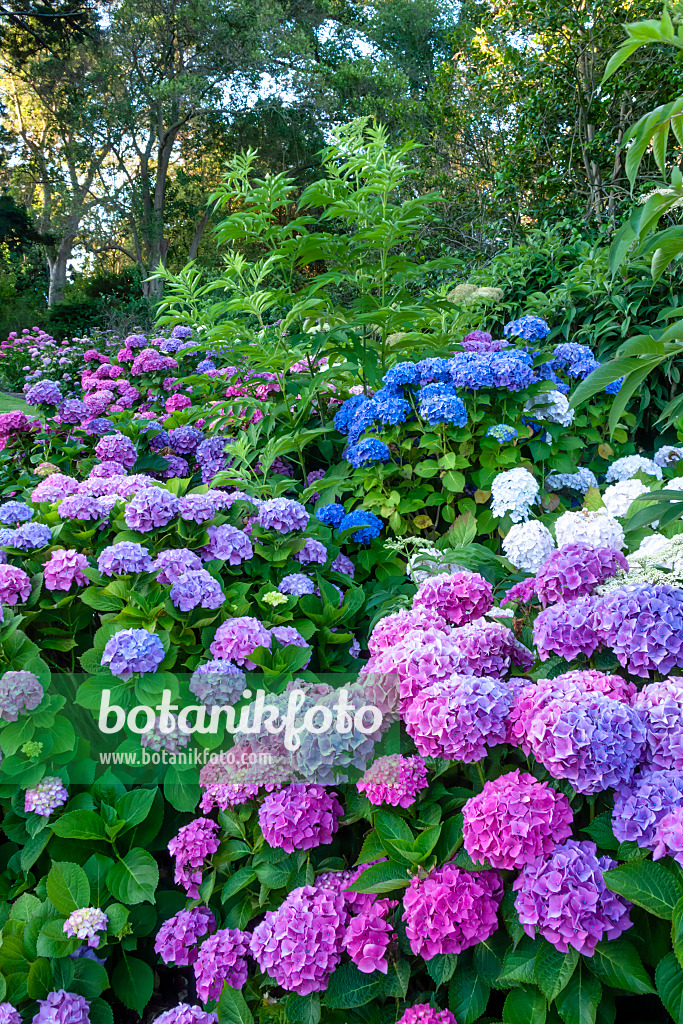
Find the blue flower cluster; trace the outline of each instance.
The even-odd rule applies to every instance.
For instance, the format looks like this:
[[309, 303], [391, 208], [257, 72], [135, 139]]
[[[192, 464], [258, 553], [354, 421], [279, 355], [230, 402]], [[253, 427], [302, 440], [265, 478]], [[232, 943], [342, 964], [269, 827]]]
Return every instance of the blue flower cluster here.
[[464, 427], [467, 422], [467, 412], [464, 404], [454, 389], [445, 384], [433, 383], [422, 388], [419, 395], [419, 413], [422, 418], [431, 424], [446, 423], [459, 427]]
[[520, 337], [530, 341], [544, 339], [550, 332], [550, 328], [546, 321], [540, 317], [531, 315], [526, 315], [518, 319], [511, 321], [504, 326], [503, 331], [505, 337]]
[[492, 437], [501, 444], [515, 440], [519, 436], [517, 431], [514, 427], [504, 424], [496, 424], [488, 428], [486, 432], [486, 437]]
[[380, 535], [383, 527], [382, 519], [370, 512], [362, 510], [356, 510], [344, 515], [339, 525], [340, 532], [354, 528], [358, 528], [349, 538], [361, 544], [368, 544]]
[[345, 457], [352, 467], [357, 468], [381, 462], [386, 462], [390, 457], [390, 451], [387, 445], [383, 442], [376, 438], [365, 438], [356, 444], [348, 447], [345, 453]]
[[333, 527], [338, 527], [346, 513], [344, 506], [339, 503], [329, 503], [318, 508], [315, 514], [317, 519], [325, 525]]
[[33, 519], [33, 511], [24, 502], [16, 501], [9, 501], [0, 506], [0, 522], [4, 524], [14, 524], [27, 521]]

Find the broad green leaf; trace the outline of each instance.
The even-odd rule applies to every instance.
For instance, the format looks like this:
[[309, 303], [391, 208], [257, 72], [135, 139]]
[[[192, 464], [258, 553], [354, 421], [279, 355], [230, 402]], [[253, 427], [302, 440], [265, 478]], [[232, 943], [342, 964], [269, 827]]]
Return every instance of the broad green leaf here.
[[124, 1005], [141, 1015], [152, 995], [154, 986], [154, 974], [151, 967], [140, 959], [124, 954], [112, 973], [111, 983], [113, 990]]
[[540, 947], [535, 962], [535, 975], [537, 984], [549, 1002], [553, 1001], [566, 986], [573, 975], [579, 959], [579, 954], [570, 946], [565, 954], [561, 952], [549, 942], [543, 942]]
[[324, 997], [325, 1005], [337, 1009], [348, 1009], [365, 1005], [378, 995], [382, 986], [382, 976], [375, 972], [371, 974], [362, 974], [354, 964], [350, 963], [337, 968], [332, 974]]
[[320, 999], [320, 994], [315, 992], [303, 997], [291, 993], [286, 999], [287, 1021], [291, 1024], [319, 1024], [321, 1016]]
[[683, 972], [673, 952], [662, 959], [655, 970], [655, 979], [657, 991], [664, 1005], [676, 1024], [683, 1024]]
[[635, 947], [623, 937], [611, 940], [606, 940], [598, 943], [589, 965], [592, 972], [605, 984], [613, 988], [621, 989], [638, 994], [653, 993], [655, 989]]
[[683, 885], [676, 876], [662, 865], [648, 860], [631, 862], [605, 872], [604, 877], [608, 888], [659, 917], [667, 920], [671, 920], [675, 906], [683, 894]]
[[159, 878], [159, 870], [156, 862], [150, 853], [140, 848], [134, 848], [126, 854], [124, 858], [115, 863], [108, 873], [106, 881], [112, 896], [119, 902], [126, 904], [136, 904], [145, 901], [155, 903], [155, 893]]
[[241, 992], [226, 984], [223, 989], [216, 1009], [218, 1016], [218, 1024], [253, 1024], [254, 1018]]
[[471, 1024], [479, 1018], [485, 1011], [489, 997], [490, 989], [481, 979], [472, 965], [466, 963], [457, 965], [456, 971], [449, 984], [448, 993], [448, 1000], [449, 1008], [456, 1018], [459, 1024]]
[[[67, 957], [82, 944], [80, 939], [70, 938], [65, 935], [63, 930], [64, 918], [52, 918], [43, 925], [37, 937], [37, 951], [39, 956], [46, 957]], [[3, 948], [6, 943], [3, 938]]]
[[508, 985], [523, 984], [535, 984], [535, 963], [541, 941], [537, 939], [531, 939], [525, 936], [516, 948], [508, 951], [505, 956], [501, 973], [498, 980]]
[[566, 986], [556, 999], [555, 1004], [560, 1015], [565, 1024], [595, 1024], [597, 1011], [602, 993], [602, 986], [588, 971], [581, 961]]
[[537, 989], [524, 986], [511, 991], [506, 998], [503, 1009], [503, 1024], [545, 1024], [547, 1013], [546, 999]]
[[409, 886], [409, 880], [406, 872], [397, 867], [396, 863], [386, 862], [373, 865], [364, 871], [356, 881], [349, 888], [352, 892], [365, 893], [384, 893]]
[[69, 862], [59, 862], [53, 864], [49, 872], [46, 885], [48, 897], [58, 912], [67, 916], [75, 910], [88, 907], [90, 898], [90, 887], [86, 873], [79, 865]]
[[456, 954], [437, 954], [426, 962], [427, 973], [434, 981], [437, 988], [449, 981], [453, 975], [456, 968], [457, 958]]
[[55, 834], [63, 838], [87, 841], [100, 840], [106, 840], [107, 836], [103, 820], [95, 811], [83, 809], [67, 812], [53, 822], [50, 827]]

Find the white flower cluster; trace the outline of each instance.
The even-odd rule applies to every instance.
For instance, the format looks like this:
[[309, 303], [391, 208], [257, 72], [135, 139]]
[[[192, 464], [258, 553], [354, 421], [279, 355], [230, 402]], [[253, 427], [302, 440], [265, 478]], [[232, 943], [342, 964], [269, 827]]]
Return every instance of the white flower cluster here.
[[611, 464], [606, 475], [607, 483], [629, 480], [640, 472], [654, 476], [660, 481], [663, 475], [661, 466], [651, 459], [646, 458], [640, 455], [629, 455], [618, 459]]
[[[602, 497], [607, 510], [612, 516], [621, 517], [626, 516], [632, 503], [639, 495], [649, 492], [649, 488], [641, 481], [637, 479], [619, 481], [607, 487]], [[641, 502], [640, 507], [645, 507]]]
[[597, 487], [598, 485], [596, 477], [590, 469], [582, 467], [572, 474], [565, 474], [551, 473], [547, 476], [545, 481], [546, 491], [563, 489], [574, 490], [584, 494], [592, 487]]
[[664, 445], [654, 454], [654, 462], [659, 466], [663, 467], [667, 466], [672, 467], [683, 457], [683, 448], [668, 445]]
[[621, 570], [614, 576], [610, 578], [596, 588], [597, 594], [604, 594], [621, 588], [627, 585], [636, 585], [640, 584], [659, 585], [664, 584], [678, 586], [683, 580], [673, 574], [644, 563], [638, 563], [636, 567], [632, 568], [627, 575]]
[[605, 507], [594, 511], [584, 509], [577, 511], [567, 511], [560, 516], [555, 525], [557, 547], [561, 548], [574, 543], [585, 543], [595, 547], [609, 547], [620, 550], [625, 546], [624, 532], [618, 521], [610, 514]]
[[639, 548], [627, 556], [627, 560], [631, 563], [635, 563], [641, 561], [656, 560], [658, 564], [664, 564], [659, 556], [663, 552], [670, 547], [671, 541], [659, 533], [655, 533], [642, 541]]
[[550, 390], [539, 393], [527, 401], [524, 408], [525, 413], [533, 413], [539, 419], [569, 427], [574, 421], [574, 410], [569, 408], [569, 402], [566, 396], [557, 390]]
[[525, 522], [529, 517], [531, 507], [538, 499], [540, 492], [539, 485], [534, 476], [527, 470], [522, 467], [518, 467], [511, 470], [500, 473], [494, 478], [491, 487], [491, 512], [495, 518], [502, 518], [508, 512], [513, 523]]
[[531, 520], [527, 522], [514, 525], [503, 540], [503, 549], [506, 556], [513, 565], [518, 569], [535, 574], [540, 566], [556, 547], [550, 531], [539, 520]]

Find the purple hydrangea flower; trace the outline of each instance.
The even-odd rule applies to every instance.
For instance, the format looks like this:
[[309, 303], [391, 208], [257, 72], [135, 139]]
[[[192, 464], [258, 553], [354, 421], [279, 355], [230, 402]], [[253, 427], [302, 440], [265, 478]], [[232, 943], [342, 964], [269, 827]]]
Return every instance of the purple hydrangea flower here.
[[264, 502], [260, 508], [257, 521], [263, 529], [272, 529], [279, 533], [286, 533], [292, 531], [305, 529], [309, 519], [309, 514], [301, 503], [282, 497], [277, 497]]
[[18, 1011], [13, 1008], [9, 1002], [0, 1002], [0, 1024], [22, 1024], [22, 1019]]
[[37, 677], [32, 672], [24, 670], [10, 670], [5, 672], [0, 680], [0, 719], [9, 722], [16, 722], [19, 715], [35, 710], [43, 700], [44, 690]]
[[664, 816], [656, 827], [654, 841], [653, 860], [657, 860], [664, 856], [669, 856], [675, 859], [679, 865], [683, 865], [683, 808], [679, 806]]
[[540, 613], [534, 623], [534, 639], [539, 657], [543, 662], [552, 652], [569, 661], [577, 657], [580, 652], [589, 657], [597, 650], [601, 642], [597, 625], [598, 618], [596, 598], [588, 595], [575, 600], [550, 606]]
[[204, 1011], [199, 1007], [181, 1003], [174, 1007], [166, 1011], [156, 1018], [154, 1024], [218, 1024], [218, 1017], [216, 1013]]
[[166, 964], [173, 964], [177, 967], [188, 966], [195, 962], [199, 954], [198, 942], [200, 938], [216, 928], [216, 921], [214, 915], [207, 907], [198, 906], [187, 910], [182, 910], [162, 924], [156, 936], [154, 949]]
[[125, 522], [130, 528], [144, 533], [167, 526], [178, 514], [179, 502], [177, 497], [167, 490], [156, 487], [149, 487], [137, 492], [127, 506], [124, 515]]
[[353, 579], [355, 575], [355, 566], [351, 559], [341, 553], [333, 560], [330, 567], [331, 571], [337, 572], [348, 575]]
[[75, 425], [80, 423], [90, 416], [90, 411], [87, 405], [79, 399], [69, 398], [62, 402], [59, 408], [59, 415], [63, 423]]
[[406, 933], [412, 952], [428, 960], [437, 955], [449, 953], [457, 954], [489, 938], [498, 927], [497, 911], [503, 894], [502, 882], [497, 870], [468, 872], [451, 863], [432, 871], [426, 878], [412, 877], [403, 899]]
[[25, 400], [27, 404], [31, 406], [52, 405], [57, 406], [62, 402], [63, 397], [58, 383], [45, 379], [38, 382], [29, 388], [25, 395]]
[[52, 502], [60, 500], [68, 495], [78, 492], [79, 484], [75, 479], [67, 475], [59, 473], [52, 473], [40, 482], [32, 492], [31, 499], [32, 503], [48, 502]]
[[457, 1024], [456, 1019], [450, 1011], [446, 1009], [440, 1011], [433, 1008], [427, 1003], [420, 1003], [408, 1008], [398, 1020], [396, 1024]]
[[177, 835], [168, 844], [169, 851], [175, 859], [175, 883], [183, 886], [190, 899], [197, 899], [202, 878], [202, 870], [205, 860], [216, 852], [220, 844], [218, 824], [201, 816], [180, 829]]
[[330, 975], [340, 963], [343, 939], [348, 918], [344, 897], [328, 889], [309, 886], [293, 889], [278, 910], [266, 912], [264, 919], [253, 931], [250, 949], [262, 972], [266, 973], [281, 987], [302, 996], [326, 989]]
[[407, 808], [414, 803], [419, 792], [427, 787], [427, 770], [424, 760], [417, 756], [407, 757], [397, 754], [378, 757], [364, 774], [357, 784], [358, 791], [365, 794], [372, 805], [386, 804]]
[[78, 586], [88, 585], [88, 580], [82, 571], [88, 567], [87, 557], [73, 549], [58, 549], [51, 552], [50, 558], [44, 565], [44, 580], [47, 591], [68, 591], [74, 583]]
[[256, 619], [248, 616], [227, 619], [217, 630], [209, 649], [214, 657], [233, 662], [239, 666], [244, 666], [248, 669], [253, 669], [256, 664], [248, 660], [248, 656], [258, 647], [264, 647], [270, 649], [272, 644], [270, 632]]
[[313, 594], [316, 588], [314, 582], [308, 577], [300, 573], [294, 573], [288, 575], [283, 578], [278, 587], [279, 592], [283, 594], [299, 597]]
[[23, 502], [17, 501], [8, 501], [0, 506], [0, 522], [6, 525], [12, 525], [33, 519], [33, 510]]
[[361, 973], [370, 974], [377, 971], [388, 974], [388, 962], [387, 955], [390, 943], [394, 935], [394, 929], [387, 918], [399, 903], [395, 900], [385, 899], [375, 899], [370, 902], [349, 922], [344, 937], [344, 946], [350, 957]]
[[238, 565], [253, 557], [253, 548], [248, 536], [241, 530], [228, 524], [216, 526], [208, 526], [207, 531], [209, 543], [199, 551], [205, 562], [214, 559], [218, 559], [232, 565]]
[[221, 606], [225, 600], [225, 595], [222, 590], [220, 584], [210, 573], [203, 569], [185, 572], [175, 580], [171, 587], [170, 596], [173, 603], [179, 610], [186, 612], [198, 607], [209, 609], [215, 609]]
[[99, 945], [100, 939], [99, 932], [106, 931], [108, 923], [107, 914], [99, 908], [89, 907], [73, 911], [64, 922], [63, 931], [65, 935], [87, 941], [89, 947], [95, 948]]
[[651, 671], [666, 675], [674, 668], [683, 668], [683, 590], [667, 585], [637, 584], [612, 591], [595, 601], [595, 636], [615, 653], [621, 665], [633, 675], [647, 677]]
[[338, 829], [338, 818], [344, 815], [343, 809], [335, 794], [318, 785], [294, 784], [286, 788], [266, 796], [259, 810], [259, 824], [265, 840], [271, 846], [281, 848], [290, 853], [329, 844]]
[[636, 842], [643, 848], [652, 849], [657, 826], [664, 816], [676, 808], [683, 805], [683, 775], [680, 770], [655, 770], [648, 768], [634, 776], [629, 783], [620, 785], [615, 791], [612, 826], [615, 837], [621, 842], [627, 841]]
[[413, 608], [417, 610], [435, 610], [448, 623], [460, 626], [479, 618], [489, 611], [493, 603], [492, 585], [477, 573], [467, 572], [458, 572], [453, 574], [443, 573], [427, 578], [420, 586], [413, 600]]
[[241, 989], [246, 984], [248, 967], [247, 957], [249, 953], [251, 936], [246, 932], [236, 929], [226, 928], [218, 931], [204, 942], [194, 965], [197, 993], [202, 1002], [219, 998], [225, 983], [236, 989]]
[[168, 432], [169, 436], [170, 446], [177, 455], [184, 455], [193, 453], [204, 439], [203, 433], [199, 430], [189, 425], [185, 425], [172, 429]]
[[199, 557], [193, 552], [186, 548], [179, 548], [160, 551], [151, 567], [152, 571], [156, 571], [158, 581], [166, 585], [170, 585], [176, 582], [184, 573], [201, 569], [202, 563]]
[[42, 523], [28, 522], [18, 527], [14, 532], [12, 542], [12, 546], [18, 550], [27, 551], [38, 549], [50, 544], [52, 540], [52, 533], [50, 527]]
[[155, 633], [151, 633], [144, 629], [129, 628], [117, 631], [106, 643], [100, 664], [109, 668], [112, 674], [125, 681], [129, 680], [134, 673], [154, 673], [165, 657], [165, 653], [160, 637]]
[[603, 872], [616, 866], [616, 862], [607, 856], [598, 858], [596, 846], [593, 842], [568, 840], [556, 848], [549, 859], [539, 857], [533, 863], [526, 865], [512, 885], [517, 894], [515, 905], [520, 922], [529, 936], [533, 938], [537, 927], [541, 936], [554, 945], [560, 951], [565, 953], [570, 945], [583, 955], [592, 956], [597, 943], [603, 939], [615, 939], [631, 926], [629, 915], [631, 904], [608, 889], [604, 881]]
[[183, 478], [191, 477], [189, 466], [186, 460], [180, 457], [172, 455], [166, 455], [162, 457], [166, 460], [167, 466], [166, 470], [160, 474], [164, 479]]
[[149, 572], [153, 570], [153, 563], [148, 548], [136, 542], [123, 541], [103, 549], [98, 558], [98, 568], [101, 574], [108, 576], [121, 575], [131, 573]]
[[305, 543], [301, 550], [294, 555], [294, 558], [303, 566], [310, 564], [325, 564], [327, 560], [327, 549], [324, 544], [310, 537]]
[[109, 436], [102, 437], [98, 442], [95, 448], [95, 454], [100, 461], [111, 460], [118, 462], [128, 469], [132, 468], [137, 458], [137, 452], [132, 440], [120, 433], [115, 433]]
[[62, 500], [59, 505], [58, 512], [61, 519], [87, 521], [108, 519], [108, 508], [96, 498], [84, 493], [77, 493]]
[[535, 591], [543, 607], [561, 601], [571, 600], [593, 592], [597, 586], [616, 574], [621, 569], [628, 572], [629, 566], [625, 557], [617, 550], [610, 548], [596, 548], [584, 543], [573, 543], [565, 546], [554, 552], [541, 564], [536, 576]]
[[480, 621], [469, 624], [451, 631], [450, 638], [453, 645], [454, 671], [464, 675], [484, 675], [498, 677], [506, 675], [513, 663], [528, 671], [533, 665], [536, 657], [514, 635], [510, 629], [501, 623]]
[[486, 676], [478, 677], [453, 674], [448, 678], [423, 688], [408, 702], [403, 714], [407, 732], [413, 739], [420, 755], [469, 762], [479, 761], [486, 755], [488, 747], [504, 742], [506, 735], [506, 721], [512, 698], [511, 691], [503, 682]]
[[68, 793], [60, 777], [44, 777], [34, 788], [25, 790], [25, 813], [35, 813], [47, 818], [52, 812], [66, 803], [68, 799]]
[[33, 1017], [33, 1024], [90, 1024], [90, 1002], [82, 996], [61, 989], [47, 994], [46, 1000], [37, 999], [39, 1010]]
[[178, 510], [181, 519], [199, 524], [206, 522], [213, 518], [217, 512], [211, 499], [204, 494], [189, 494], [180, 498], [178, 504]]
[[29, 577], [22, 569], [6, 564], [0, 564], [0, 604], [16, 605], [18, 601], [23, 602], [27, 600], [31, 592], [31, 583]]
[[220, 659], [214, 659], [196, 668], [191, 678], [189, 685], [190, 690], [206, 707], [232, 705], [240, 698], [246, 686], [246, 678], [244, 672], [231, 662]]

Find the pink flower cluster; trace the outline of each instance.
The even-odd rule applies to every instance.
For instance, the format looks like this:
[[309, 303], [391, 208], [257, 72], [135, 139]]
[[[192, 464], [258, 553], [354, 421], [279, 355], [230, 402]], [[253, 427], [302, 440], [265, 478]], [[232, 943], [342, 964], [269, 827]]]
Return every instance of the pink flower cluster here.
[[335, 794], [318, 785], [307, 785], [296, 783], [266, 796], [259, 810], [259, 824], [266, 842], [273, 847], [279, 847], [290, 853], [329, 844], [338, 829], [338, 818], [343, 816], [344, 811]]
[[206, 818], [200, 817], [180, 829], [177, 835], [168, 844], [169, 852], [175, 857], [175, 883], [183, 886], [190, 898], [195, 899], [199, 897], [199, 888], [202, 878], [202, 870], [206, 859], [216, 852], [220, 844], [218, 824]]
[[453, 864], [446, 864], [442, 867], [432, 870], [426, 878], [413, 877], [403, 899], [406, 933], [412, 952], [428, 960], [437, 955], [448, 953], [458, 954], [472, 946], [489, 938], [498, 927], [497, 911], [503, 894], [502, 881], [497, 871], [467, 872]]
[[417, 610], [425, 609], [437, 611], [448, 623], [458, 626], [481, 617], [493, 606], [492, 585], [477, 573], [461, 572], [450, 575], [446, 573], [430, 577], [421, 584], [413, 601], [413, 608]]
[[424, 760], [418, 756], [406, 757], [396, 754], [378, 757], [357, 783], [358, 792], [365, 793], [371, 804], [378, 805], [384, 803], [394, 806], [409, 807], [414, 803], [419, 792], [427, 788], [427, 770]]

